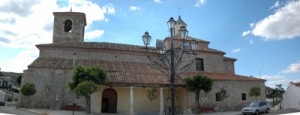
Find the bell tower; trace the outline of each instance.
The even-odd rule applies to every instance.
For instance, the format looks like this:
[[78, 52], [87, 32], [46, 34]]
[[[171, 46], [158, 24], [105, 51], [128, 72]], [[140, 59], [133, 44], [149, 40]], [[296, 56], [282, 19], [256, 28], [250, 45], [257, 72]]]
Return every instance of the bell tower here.
[[86, 24], [86, 17], [84, 13], [74, 12], [55, 12], [53, 13], [54, 17], [53, 36], [53, 43], [58, 43], [75, 42], [84, 42], [84, 31]]
[[177, 22], [176, 20], [175, 29], [175, 35], [178, 35], [179, 34], [178, 29], [179, 31], [180, 27], [184, 26], [187, 27], [187, 25], [181, 18], [181, 16], [179, 16]]

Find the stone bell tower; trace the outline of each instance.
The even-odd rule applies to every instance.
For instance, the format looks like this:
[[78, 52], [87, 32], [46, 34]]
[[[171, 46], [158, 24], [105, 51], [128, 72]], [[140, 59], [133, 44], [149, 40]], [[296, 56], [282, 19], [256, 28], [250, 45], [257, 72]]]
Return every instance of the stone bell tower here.
[[176, 20], [175, 29], [175, 35], [178, 35], [179, 33], [179, 31], [177, 30], [181, 29], [179, 28], [183, 26], [187, 27], [187, 25], [181, 18], [181, 16], [179, 16], [177, 22]]
[[54, 12], [54, 18], [53, 37], [53, 43], [58, 43], [77, 42], [84, 42], [84, 29], [86, 25], [86, 18], [84, 13], [74, 12]]

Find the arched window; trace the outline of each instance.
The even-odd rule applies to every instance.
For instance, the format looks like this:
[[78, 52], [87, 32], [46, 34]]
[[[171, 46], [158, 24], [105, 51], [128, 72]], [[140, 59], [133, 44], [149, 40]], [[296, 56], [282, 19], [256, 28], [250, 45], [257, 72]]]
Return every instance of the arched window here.
[[64, 31], [67, 32], [71, 32], [72, 28], [72, 21], [68, 19], [68, 21], [67, 19], [64, 23]]

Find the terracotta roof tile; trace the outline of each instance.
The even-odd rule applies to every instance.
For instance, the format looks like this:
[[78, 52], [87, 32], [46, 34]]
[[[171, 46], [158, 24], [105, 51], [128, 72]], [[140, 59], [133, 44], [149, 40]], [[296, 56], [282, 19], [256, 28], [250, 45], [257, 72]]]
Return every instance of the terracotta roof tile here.
[[[191, 40], [195, 40], [199, 42], [210, 43], [210, 42], [205, 40], [193, 37], [189, 36], [187, 36], [186, 40], [189, 40], [187, 41]], [[174, 35], [173, 38], [175, 40], [180, 40], [179, 36], [180, 37], [177, 33], [177, 35]], [[170, 36], [164, 38], [166, 39], [164, 40], [169, 39], [170, 39]]]
[[294, 82], [296, 83], [291, 82], [292, 84], [298, 87], [300, 87], [300, 82]]
[[187, 76], [192, 77], [190, 76], [199, 75], [197, 74], [201, 75], [206, 76], [214, 80], [225, 80], [240, 81], [265, 81], [267, 80], [257, 78], [244, 76], [240, 75], [225, 73], [216, 73], [200, 72], [189, 72], [187, 73], [186, 73], [182, 76]]
[[7, 81], [10, 81], [11, 79], [11, 77], [7, 76], [0, 76], [0, 79]]
[[[128, 84], [132, 83], [136, 84], [163, 85], [168, 85], [169, 83], [169, 76], [163, 73], [156, 69], [151, 66], [151, 64], [138, 62], [134, 62], [114, 61], [92, 60], [83, 60], [80, 59], [76, 60], [76, 65], [88, 66], [95, 65], [100, 65], [107, 73], [108, 71], [108, 83], [119, 84]], [[37, 58], [33, 63], [29, 65], [29, 67], [44, 68], [49, 68], [58, 69], [56, 68], [65, 69], [70, 69], [74, 68], [72, 59], [64, 58]], [[182, 85], [183, 81], [179, 78], [176, 83], [178, 85]]]
[[231, 60], [236, 61], [237, 59], [229, 57], [224, 56], [223, 59], [226, 60]]
[[[108, 77], [107, 81], [109, 84], [120, 85], [128, 85], [132, 83], [136, 85], [140, 85], [144, 86], [151, 85], [169, 85], [169, 76], [163, 73], [156, 69], [152, 65], [148, 63], [138, 62], [113, 61], [95, 60], [90, 60], [76, 59], [76, 65], [88, 66], [95, 65], [100, 65], [108, 73]], [[184, 85], [183, 77], [187, 76], [191, 76], [199, 74], [208, 76], [214, 80], [230, 80], [253, 81], [266, 81], [262, 79], [248, 77], [239, 75], [220, 73], [192, 72], [181, 74], [175, 78], [175, 85]], [[63, 69], [70, 69], [74, 68], [73, 63], [73, 59], [69, 58], [37, 58], [33, 63], [29, 65], [29, 68], [33, 67], [38, 68], [42, 68]]]
[[114, 50], [129, 51], [143, 51], [144, 46], [131, 45], [125, 44], [110, 43], [104, 42], [69, 42], [67, 43], [57, 43], [45, 44], [41, 44], [35, 45], [39, 48], [40, 47], [61, 47], [78, 48], [95, 49], [110, 49]]

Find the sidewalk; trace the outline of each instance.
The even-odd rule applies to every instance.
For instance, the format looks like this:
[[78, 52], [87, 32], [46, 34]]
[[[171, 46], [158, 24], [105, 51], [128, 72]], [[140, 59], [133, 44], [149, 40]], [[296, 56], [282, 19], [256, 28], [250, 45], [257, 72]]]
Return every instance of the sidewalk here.
[[[31, 108], [27, 109], [23, 108], [17, 108], [20, 110], [27, 111], [38, 114], [45, 115], [73, 115], [73, 111], [61, 110], [57, 110], [41, 109], [35, 109]], [[93, 114], [88, 114], [84, 111], [74, 111], [74, 115], [95, 115]]]
[[228, 111], [224, 112], [223, 113], [221, 112], [217, 112], [205, 113], [200, 114], [202, 115], [241, 115], [241, 112], [239, 111]]

